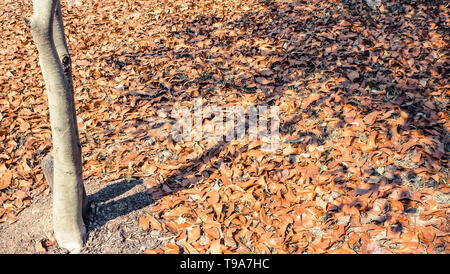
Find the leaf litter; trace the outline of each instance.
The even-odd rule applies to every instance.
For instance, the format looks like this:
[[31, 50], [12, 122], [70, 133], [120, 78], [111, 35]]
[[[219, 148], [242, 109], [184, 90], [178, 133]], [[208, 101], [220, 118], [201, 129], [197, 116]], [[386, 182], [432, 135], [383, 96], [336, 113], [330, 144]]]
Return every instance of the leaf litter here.
[[[444, 1], [381, 1], [379, 6], [364, 1], [280, 1], [270, 0], [230, 1], [108, 1], [79, 1], [69, 7], [62, 3], [68, 44], [72, 53], [76, 106], [83, 150], [83, 175], [86, 187], [98, 190], [89, 196], [100, 213], [89, 226], [90, 233], [84, 253], [449, 253], [449, 211], [448, 160], [449, 146], [448, 79], [446, 75], [449, 10]], [[0, 17], [1, 47], [0, 139], [0, 237], [4, 238], [9, 230], [22, 221], [49, 193], [39, 162], [51, 149], [51, 136], [45, 91], [34, 44], [23, 18], [32, 15], [31, 3], [6, 0]], [[205, 139], [176, 142], [170, 135], [173, 125], [170, 110], [184, 106], [193, 106], [194, 99], [201, 97], [206, 105], [221, 107], [232, 105], [266, 105], [278, 107], [280, 116], [280, 149], [270, 153], [260, 150], [261, 143], [247, 140], [211, 143]], [[18, 251], [60, 253], [50, 233], [34, 236]], [[122, 189], [121, 184], [137, 185], [130, 195], [109, 200], [102, 196]], [[107, 246], [108, 241], [118, 238], [115, 245]]]

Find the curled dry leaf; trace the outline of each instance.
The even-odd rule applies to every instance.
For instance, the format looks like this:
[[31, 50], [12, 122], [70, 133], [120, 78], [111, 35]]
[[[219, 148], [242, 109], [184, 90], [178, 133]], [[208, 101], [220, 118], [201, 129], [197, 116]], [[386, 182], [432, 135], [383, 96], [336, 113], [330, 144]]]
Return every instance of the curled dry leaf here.
[[138, 218], [140, 219], [139, 220], [138, 223], [140, 227], [144, 230], [148, 230], [150, 225], [150, 220], [148, 216], [142, 216]]
[[13, 176], [13, 175], [12, 171], [8, 170], [4, 170], [0, 176], [0, 190], [7, 188], [11, 183]]

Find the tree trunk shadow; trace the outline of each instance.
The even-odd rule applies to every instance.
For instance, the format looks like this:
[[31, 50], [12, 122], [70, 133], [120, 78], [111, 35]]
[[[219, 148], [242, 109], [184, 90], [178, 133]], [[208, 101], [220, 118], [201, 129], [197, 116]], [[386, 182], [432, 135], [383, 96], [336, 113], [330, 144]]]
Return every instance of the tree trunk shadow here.
[[[191, 180], [189, 184], [182, 184], [183, 179], [189, 175], [196, 174], [203, 164], [208, 163], [210, 159], [222, 151], [225, 147], [227, 143], [223, 142], [214, 146], [207, 150], [189, 164], [182, 167], [171, 176], [158, 185], [147, 190], [145, 185], [141, 179], [133, 180], [122, 180], [108, 185], [94, 194], [88, 196], [89, 204], [89, 211], [87, 221], [88, 232], [103, 226], [109, 221], [154, 204], [154, 202], [168, 195], [172, 195], [184, 189], [189, 188], [201, 180], [207, 179], [210, 174], [205, 174], [193, 181]], [[115, 199], [123, 195], [128, 192], [136, 192], [127, 196]], [[165, 190], [170, 189], [170, 191]]]

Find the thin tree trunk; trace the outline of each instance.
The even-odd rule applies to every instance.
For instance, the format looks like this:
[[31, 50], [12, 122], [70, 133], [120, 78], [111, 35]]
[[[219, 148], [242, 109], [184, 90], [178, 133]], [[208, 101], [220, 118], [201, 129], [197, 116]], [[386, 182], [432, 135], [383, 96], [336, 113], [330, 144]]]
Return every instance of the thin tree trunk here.
[[[55, 9], [53, 24], [53, 37], [55, 45], [58, 55], [60, 61], [63, 67], [63, 71], [66, 79], [69, 85], [70, 93], [73, 95], [69, 96], [71, 100], [70, 104], [73, 108], [72, 112], [73, 116], [73, 120], [75, 121], [74, 126], [77, 133], [73, 136], [76, 138], [76, 142], [79, 147], [80, 153], [81, 156], [81, 145], [79, 139], [79, 134], [76, 116], [74, 97], [73, 96], [74, 90], [72, 74], [72, 64], [70, 54], [68, 50], [64, 29], [62, 13], [61, 8], [60, 1], [57, 2]], [[82, 215], [84, 219], [87, 216], [88, 202], [84, 187], [81, 184], [82, 188]]]
[[73, 88], [70, 59], [66, 44], [63, 27], [60, 4], [59, 0], [33, 0], [34, 13], [30, 21], [31, 25], [31, 31], [39, 52], [39, 60], [48, 95], [53, 145], [53, 180], [52, 184], [53, 198], [53, 226], [56, 240], [60, 246], [72, 252], [76, 252], [80, 250], [83, 244], [86, 232], [82, 216], [83, 209], [86, 201], [82, 178], [81, 146], [79, 141], [74, 102]]

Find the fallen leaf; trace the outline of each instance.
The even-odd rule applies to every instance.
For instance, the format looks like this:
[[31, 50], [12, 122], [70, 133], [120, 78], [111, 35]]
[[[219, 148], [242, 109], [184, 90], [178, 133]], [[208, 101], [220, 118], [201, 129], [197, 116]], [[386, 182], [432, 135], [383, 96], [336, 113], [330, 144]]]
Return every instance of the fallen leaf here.
[[145, 216], [141, 216], [140, 218], [139, 216], [139, 220], [138, 222], [140, 227], [144, 230], [148, 230], [149, 228], [150, 223], [149, 221], [149, 217]]
[[10, 170], [5, 170], [2, 175], [1, 173], [0, 182], [0, 190], [7, 188], [11, 183], [12, 178], [13, 174]]
[[359, 74], [357, 71], [353, 71], [349, 73], [348, 72], [347, 77], [352, 81], [353, 81], [361, 76]]

